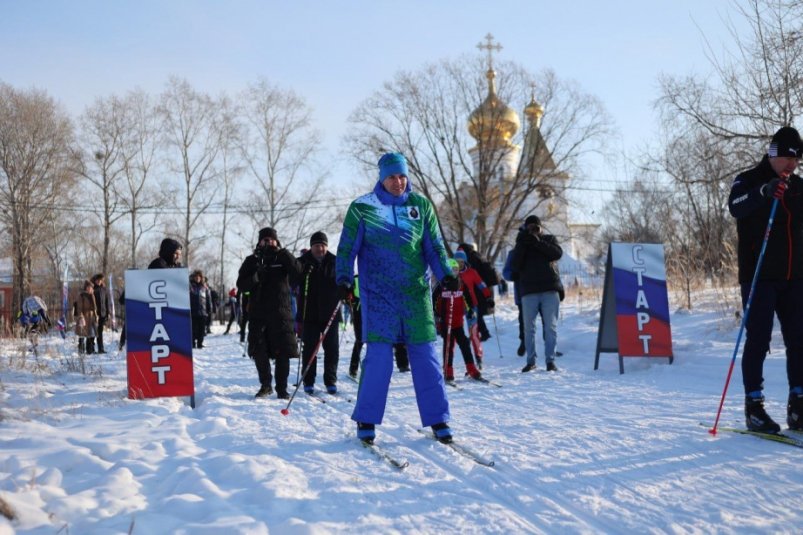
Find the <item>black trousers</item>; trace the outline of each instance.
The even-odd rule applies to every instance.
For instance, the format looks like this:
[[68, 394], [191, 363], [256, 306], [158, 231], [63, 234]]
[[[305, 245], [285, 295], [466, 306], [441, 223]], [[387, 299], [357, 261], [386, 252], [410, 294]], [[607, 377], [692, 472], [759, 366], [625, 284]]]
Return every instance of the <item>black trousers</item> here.
[[[471, 349], [471, 345], [462, 325], [458, 328], [451, 328], [449, 344], [446, 352], [448, 356], [448, 360], [447, 363], [448, 367], [453, 367], [454, 349], [455, 343], [459, 346], [464, 362], [467, 366], [470, 364], [474, 364], [474, 358]], [[445, 340], [443, 344], [447, 344]]]
[[[746, 324], [746, 337], [742, 361], [742, 371], [745, 394], [763, 389], [763, 365], [769, 348], [774, 318], [777, 313], [786, 350], [786, 364], [789, 387], [803, 387], [803, 310], [803, 280], [777, 281], [762, 281], [757, 281]], [[745, 282], [741, 287], [743, 308], [749, 296], [750, 284]]]
[[101, 353], [105, 351], [103, 333], [108, 317], [99, 317], [98, 320], [96, 333], [97, 351]]
[[193, 347], [198, 347], [202, 345], [206, 332], [206, 316], [192, 316], [192, 327]]
[[[303, 356], [302, 369], [309, 367], [303, 381], [305, 386], [314, 385], [317, 374], [318, 357], [310, 365], [313, 355], [325, 326], [311, 323], [303, 323], [302, 334], [302, 352]], [[337, 370], [339, 358], [339, 324], [333, 321], [322, 343], [324, 367], [323, 379], [326, 386], [336, 385], [337, 380]]]
[[[270, 386], [274, 377], [271, 372], [271, 359], [269, 355], [274, 354], [272, 343], [265, 323], [260, 319], [249, 319], [248, 352], [255, 363], [260, 384]], [[289, 355], [279, 351], [279, 356], [275, 358], [275, 389], [277, 394], [286, 393], [289, 370]]]

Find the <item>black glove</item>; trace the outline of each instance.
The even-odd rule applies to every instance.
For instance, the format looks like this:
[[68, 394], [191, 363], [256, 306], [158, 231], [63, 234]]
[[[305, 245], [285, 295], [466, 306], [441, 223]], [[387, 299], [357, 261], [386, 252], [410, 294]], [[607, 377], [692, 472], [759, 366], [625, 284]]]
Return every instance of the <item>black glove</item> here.
[[459, 290], [459, 282], [457, 278], [453, 275], [446, 275], [441, 281], [441, 285], [444, 290], [449, 291], [455, 291]]
[[780, 178], [774, 178], [761, 187], [760, 191], [763, 197], [768, 198], [782, 199], [786, 190], [788, 187], [788, 182]]
[[494, 300], [491, 298], [486, 298], [486, 305], [488, 309], [490, 309], [494, 308], [495, 304]]
[[353, 298], [353, 291], [351, 285], [344, 283], [338, 286], [338, 299], [348, 304], [350, 304]]

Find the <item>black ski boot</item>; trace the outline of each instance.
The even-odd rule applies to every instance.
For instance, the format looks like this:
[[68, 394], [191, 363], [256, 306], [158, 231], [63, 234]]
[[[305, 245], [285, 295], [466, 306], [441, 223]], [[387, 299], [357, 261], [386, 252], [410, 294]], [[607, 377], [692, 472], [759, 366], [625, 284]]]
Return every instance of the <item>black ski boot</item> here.
[[755, 397], [747, 395], [745, 399], [745, 410], [746, 426], [748, 430], [758, 432], [775, 434], [780, 432], [780, 427], [766, 412], [764, 406], [764, 397]]
[[794, 392], [790, 392], [787, 407], [787, 422], [789, 429], [794, 430], [803, 431], [803, 394]]
[[263, 398], [273, 393], [273, 390], [270, 384], [262, 384], [260, 388], [256, 394], [255, 393], [255, 398]]
[[358, 428], [357, 435], [360, 440], [365, 443], [370, 445], [374, 444], [375, 436], [375, 426], [374, 424], [358, 422], [357, 424]]
[[436, 439], [440, 442], [446, 444], [452, 443], [453, 439], [451, 431], [449, 427], [446, 423], [439, 423], [431, 426]]

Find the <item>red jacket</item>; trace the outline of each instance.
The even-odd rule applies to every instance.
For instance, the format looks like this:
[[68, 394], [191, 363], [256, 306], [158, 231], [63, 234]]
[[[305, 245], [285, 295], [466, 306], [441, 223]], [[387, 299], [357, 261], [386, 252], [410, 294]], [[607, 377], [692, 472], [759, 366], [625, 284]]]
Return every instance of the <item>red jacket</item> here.
[[482, 295], [487, 298], [491, 298], [491, 291], [482, 280], [478, 272], [474, 268], [466, 266], [460, 273], [460, 278], [465, 288], [467, 288], [473, 303], [478, 303], [475, 291], [475, 287], [477, 287], [482, 291]]
[[451, 321], [451, 329], [459, 329], [463, 327], [466, 308], [472, 308], [472, 303], [469, 295], [465, 293], [465, 286], [461, 281], [460, 288], [456, 291], [446, 291], [439, 285], [435, 288], [434, 295], [434, 303], [436, 320], [438, 329], [441, 333], [445, 333], [447, 329], [450, 301], [451, 296], [453, 299]]

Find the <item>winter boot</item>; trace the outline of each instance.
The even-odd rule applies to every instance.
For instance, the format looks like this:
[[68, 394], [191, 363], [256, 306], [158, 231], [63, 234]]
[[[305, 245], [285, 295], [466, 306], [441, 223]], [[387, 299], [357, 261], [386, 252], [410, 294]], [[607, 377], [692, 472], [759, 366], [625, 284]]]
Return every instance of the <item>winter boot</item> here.
[[547, 363], [546, 368], [547, 371], [558, 371], [558, 368], [554, 362], [555, 361], [551, 361]]
[[526, 373], [536, 369], [536, 365], [534, 364], [527, 364], [522, 368], [521, 372], [524, 373]]
[[478, 380], [482, 378], [480, 371], [477, 368], [473, 363], [467, 363], [466, 366], [467, 373], [471, 378], [476, 379]]
[[758, 395], [752, 393], [747, 395], [745, 401], [745, 410], [746, 426], [748, 430], [757, 432], [768, 433], [778, 433], [780, 430], [780, 426], [772, 420], [765, 410], [764, 405], [764, 398], [759, 390]]
[[440, 423], [432, 426], [433, 431], [436, 439], [440, 442], [446, 444], [451, 443], [453, 439], [451, 431], [449, 427], [446, 423]]
[[790, 430], [803, 430], [803, 387], [794, 387], [789, 395], [787, 407], [787, 423]]
[[357, 436], [362, 442], [369, 444], [373, 444], [375, 439], [375, 425], [373, 424], [357, 422], [358, 427]]
[[314, 385], [304, 385], [304, 392], [307, 394], [312, 395], [314, 392]]
[[526, 351], [525, 345], [523, 341], [521, 341], [519, 346], [517, 350], [517, 355], [520, 357], [524, 356]]
[[290, 399], [290, 396], [286, 390], [282, 390], [282, 391], [277, 390], [277, 399], [286, 400]]
[[331, 385], [326, 385], [327, 394], [336, 395], [338, 391], [336, 384], [329, 384]]
[[255, 398], [262, 398], [266, 397], [272, 393], [273, 391], [271, 386], [270, 385], [262, 384], [259, 390], [255, 395]]
[[448, 366], [444, 368], [444, 379], [447, 381], [454, 381], [454, 377], [453, 368], [454, 367]]

